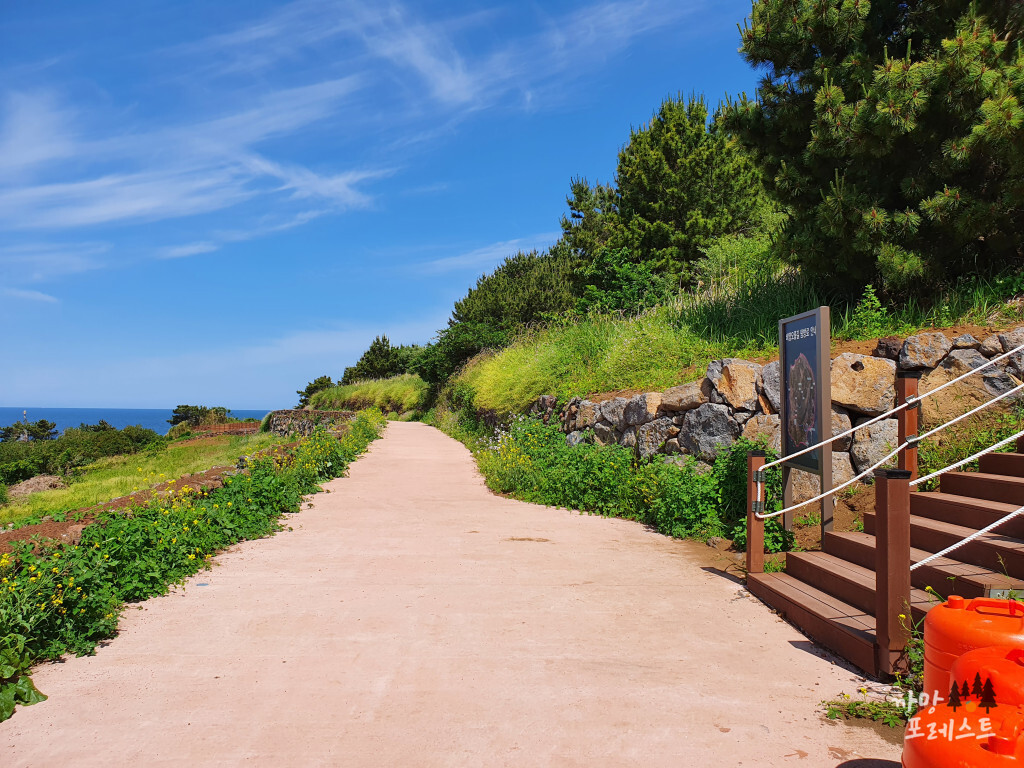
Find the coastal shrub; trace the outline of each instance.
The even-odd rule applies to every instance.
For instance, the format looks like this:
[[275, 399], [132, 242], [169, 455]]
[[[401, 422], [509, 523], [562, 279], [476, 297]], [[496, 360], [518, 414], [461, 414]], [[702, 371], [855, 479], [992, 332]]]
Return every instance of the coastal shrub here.
[[[26, 660], [56, 659], [65, 653], [90, 654], [98, 642], [115, 634], [121, 605], [167, 592], [169, 586], [204, 568], [215, 553], [236, 542], [270, 535], [280, 529], [281, 514], [299, 511], [302, 496], [316, 490], [321, 481], [343, 475], [349, 463], [379, 435], [385, 421], [378, 410], [360, 413], [339, 440], [319, 428], [291, 451], [276, 449], [250, 462], [248, 472], [227, 478], [222, 488], [207, 492], [181, 488], [127, 513], [108, 511], [84, 529], [78, 544], [20, 542], [0, 557], [0, 656], [6, 644], [19, 643]], [[27, 678], [25, 665], [14, 678], [0, 669], [6, 679], [0, 683], [0, 701], [10, 700], [11, 692]]]
[[9, 499], [8, 494], [7, 485], [0, 481], [0, 505], [8, 504]]
[[131, 454], [164, 446], [168, 442], [154, 431], [140, 426], [128, 426], [119, 430], [104, 421], [94, 425], [81, 424], [78, 428], [67, 428], [59, 437], [48, 439], [36, 439], [24, 442], [15, 440], [0, 441], [0, 482], [10, 485], [41, 474], [66, 474], [78, 468], [104, 457]]
[[[559, 429], [540, 420], [521, 416], [512, 420], [507, 430], [499, 431], [493, 440], [472, 442], [478, 464], [490, 489], [533, 502], [641, 521], [670, 536], [699, 538], [730, 535], [743, 537], [737, 546], [745, 546], [746, 456], [749, 450], [764, 449], [764, 443], [741, 440], [720, 451], [712, 468], [701, 464], [690, 456], [667, 462], [662, 455], [649, 462], [637, 461], [632, 449], [616, 445], [603, 446], [588, 442], [571, 448]], [[769, 521], [765, 548], [771, 552], [784, 551], [792, 547], [792, 534], [782, 530], [777, 521]], [[781, 509], [781, 471], [768, 471], [766, 509]], [[466, 431], [453, 435], [464, 439]]]

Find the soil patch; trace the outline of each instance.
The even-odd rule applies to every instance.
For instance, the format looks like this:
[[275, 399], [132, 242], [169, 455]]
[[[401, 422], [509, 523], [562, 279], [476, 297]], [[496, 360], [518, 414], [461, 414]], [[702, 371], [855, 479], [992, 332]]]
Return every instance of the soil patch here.
[[11, 552], [16, 542], [54, 540], [61, 543], [74, 544], [79, 541], [83, 529], [105, 512], [143, 506], [156, 496], [163, 496], [186, 487], [194, 491], [211, 490], [222, 487], [224, 477], [235, 471], [235, 467], [215, 467], [205, 471], [185, 476], [177, 480], [163, 483], [146, 490], [140, 491], [100, 504], [64, 513], [65, 521], [44, 518], [41, 522], [0, 533], [0, 553]]
[[[851, 492], [840, 492], [833, 515], [833, 531], [840, 532], [863, 530], [864, 512], [873, 512], [875, 503], [875, 485], [855, 484]], [[807, 525], [799, 525], [794, 521], [795, 546], [801, 550], [820, 550], [820, 522]], [[797, 518], [812, 511], [818, 513], [820, 509], [818, 504], [808, 505], [807, 509], [796, 513]]]
[[8, 489], [8, 494], [11, 499], [15, 499], [22, 498], [34, 493], [47, 490], [61, 489], [67, 487], [62, 478], [52, 475], [39, 475], [11, 486]]

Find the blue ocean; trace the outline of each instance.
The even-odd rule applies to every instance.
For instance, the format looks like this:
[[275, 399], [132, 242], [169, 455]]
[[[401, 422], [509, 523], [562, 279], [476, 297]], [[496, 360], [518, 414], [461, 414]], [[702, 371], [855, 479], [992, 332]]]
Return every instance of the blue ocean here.
[[[122, 409], [100, 408], [29, 408], [0, 407], [0, 426], [7, 426], [24, 418], [23, 412], [27, 412], [28, 421], [33, 422], [43, 419], [56, 423], [59, 432], [70, 427], [77, 427], [83, 424], [97, 424], [101, 419], [119, 429], [132, 425], [138, 425], [153, 430], [162, 435], [167, 433], [170, 427], [168, 420], [172, 418], [173, 409]], [[262, 419], [271, 409], [265, 410], [231, 410], [229, 416], [240, 419], [253, 418]]]

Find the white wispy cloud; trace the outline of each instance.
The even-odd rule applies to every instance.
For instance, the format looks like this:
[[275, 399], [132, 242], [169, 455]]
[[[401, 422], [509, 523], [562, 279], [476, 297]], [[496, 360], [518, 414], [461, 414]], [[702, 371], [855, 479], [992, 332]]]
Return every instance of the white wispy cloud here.
[[157, 257], [163, 259], [170, 259], [183, 258], [213, 252], [220, 248], [217, 244], [210, 242], [197, 242], [193, 243], [167, 247], [162, 249], [158, 252]]
[[[666, 27], [710, 4], [705, 0], [624, 0], [583, 4], [559, 14], [545, 14], [534, 6], [526, 12], [537, 14], [537, 30], [483, 50], [471, 50], [459, 40], [475, 38], [506, 21], [509, 10], [492, 9], [426, 22], [407, 3], [368, 4], [351, 0], [298, 0], [228, 33], [217, 34], [175, 50], [181, 56], [206, 57], [217, 62], [213, 76], [266, 70], [305, 51], [333, 46], [344, 52], [336, 55], [357, 66], [363, 57], [392, 64], [396, 74], [413, 73], [435, 102], [444, 107], [475, 110], [498, 102], [512, 90], [522, 93], [515, 103], [530, 109], [537, 96], [535, 86], [572, 80], [589, 70], [588, 64], [615, 54], [652, 29]], [[349, 45], [338, 46], [339, 38]]]
[[59, 107], [54, 96], [48, 93], [30, 94], [10, 91], [6, 96], [2, 111], [3, 120], [0, 124], [0, 174], [11, 178], [34, 166], [70, 157], [76, 152], [76, 145], [70, 126], [73, 119], [73, 111]]
[[490, 244], [459, 255], [441, 258], [423, 263], [414, 268], [420, 273], [433, 275], [462, 270], [469, 270], [493, 267], [502, 260], [520, 251], [528, 252], [535, 249], [539, 250], [551, 246], [559, 237], [562, 232], [549, 232]]
[[110, 250], [109, 244], [101, 242], [79, 243], [27, 243], [0, 247], [0, 281], [15, 285], [44, 282], [80, 273], [103, 268], [106, 263], [98, 257]]
[[256, 153], [253, 147], [269, 139], [289, 135], [335, 113], [342, 101], [359, 87], [360, 78], [352, 76], [266, 93], [255, 106], [207, 120], [89, 140], [70, 140], [68, 127], [60, 123], [71, 111], [57, 109], [49, 98], [15, 97], [0, 128], [0, 157], [23, 158], [19, 167], [25, 169], [72, 154], [83, 164], [119, 167], [117, 172], [91, 173], [79, 170], [77, 178], [33, 183], [18, 179], [0, 183], [0, 227], [13, 230], [70, 228], [136, 221], [155, 221], [219, 211], [256, 197], [285, 193], [297, 198], [323, 198], [339, 210], [368, 205], [369, 195], [355, 188], [358, 183], [385, 175], [390, 170], [351, 170], [323, 175], [298, 165], [271, 161]]
[[32, 290], [1, 287], [0, 294], [11, 298], [49, 303], [58, 303], [59, 301], [56, 297], [38, 291]]

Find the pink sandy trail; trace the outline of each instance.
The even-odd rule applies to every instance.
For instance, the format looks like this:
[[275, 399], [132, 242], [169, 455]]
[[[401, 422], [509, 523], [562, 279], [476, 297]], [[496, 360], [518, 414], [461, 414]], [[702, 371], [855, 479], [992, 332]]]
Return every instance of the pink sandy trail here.
[[39, 667], [33, 678], [50, 699], [0, 724], [0, 765], [5, 766], [507, 766], [846, 766], [898, 766], [899, 749], [867, 729], [824, 721], [819, 701], [858, 688], [859, 677], [827, 660], [805, 638], [707, 564], [706, 547], [657, 535], [638, 524], [523, 503], [490, 495], [463, 445], [420, 423], [393, 423], [370, 451], [288, 523], [293, 529], [268, 539], [245, 543], [217, 557], [214, 566], [171, 594], [125, 610], [119, 636], [92, 656]]

